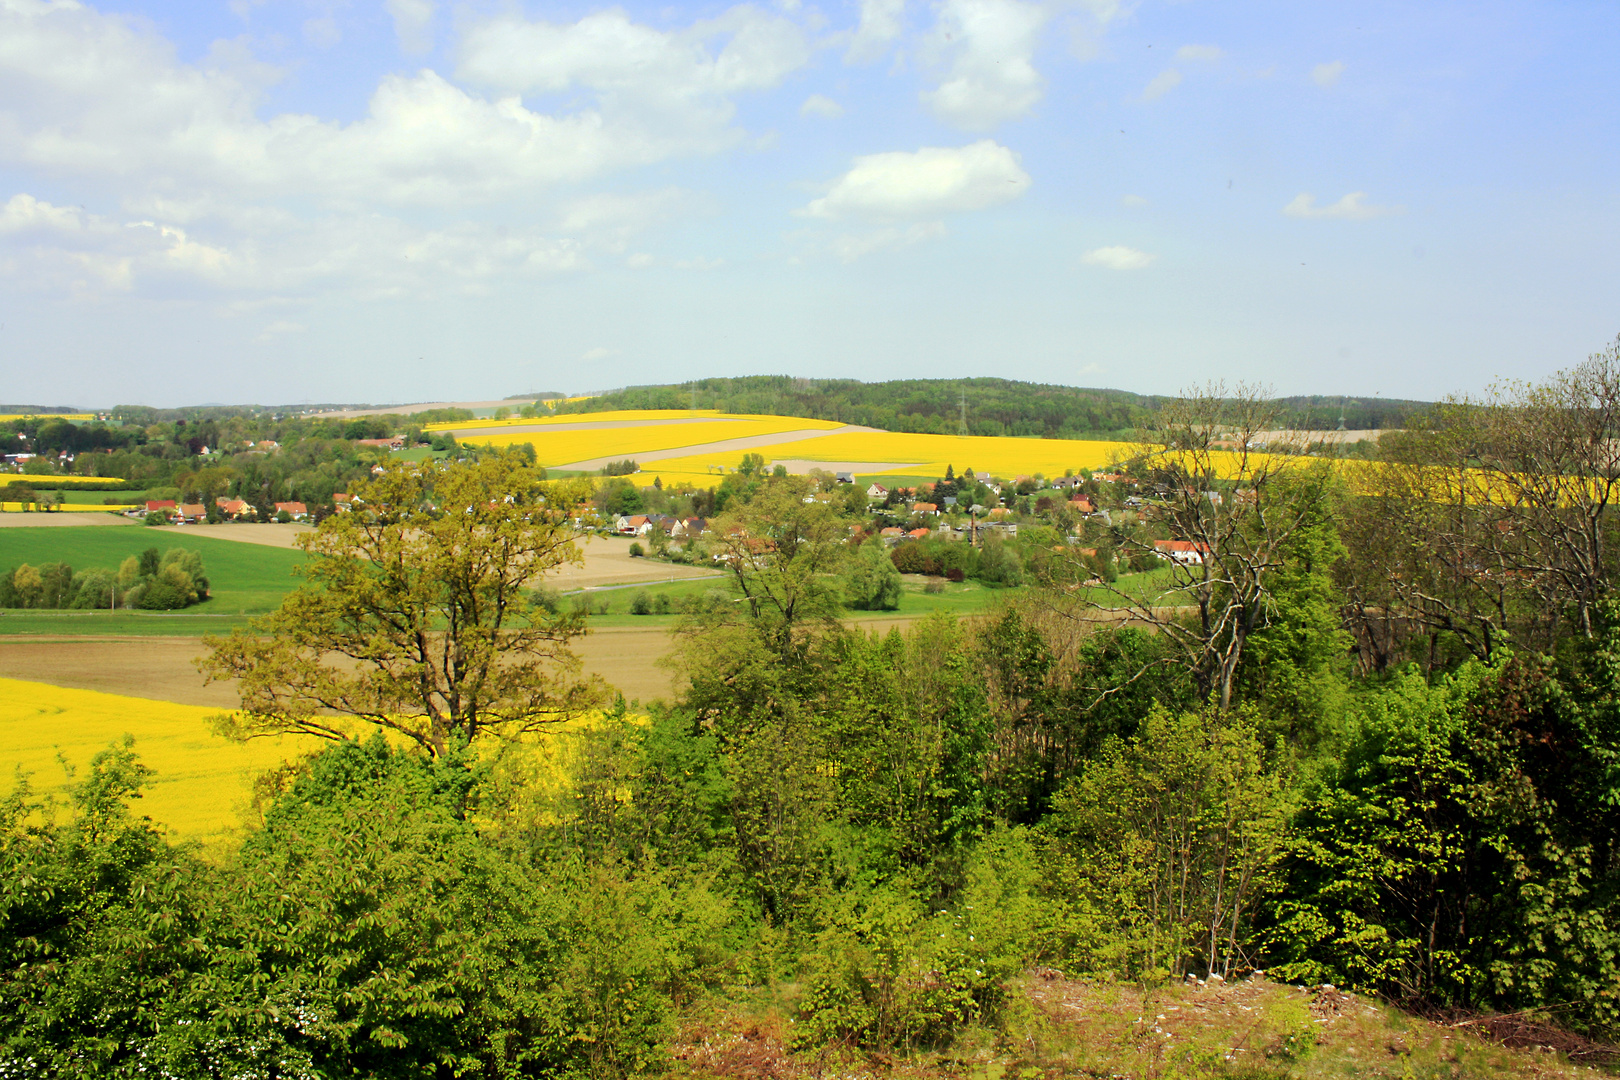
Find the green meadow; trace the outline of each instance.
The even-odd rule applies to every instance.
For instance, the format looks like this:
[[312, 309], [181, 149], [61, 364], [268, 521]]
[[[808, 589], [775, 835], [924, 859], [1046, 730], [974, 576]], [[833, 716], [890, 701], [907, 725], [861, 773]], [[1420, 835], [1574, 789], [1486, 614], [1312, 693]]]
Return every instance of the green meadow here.
[[194, 634], [222, 629], [229, 620], [273, 610], [298, 581], [293, 572], [306, 559], [301, 551], [139, 528], [56, 526], [0, 528], [0, 573], [20, 565], [65, 562], [76, 571], [97, 567], [115, 568], [126, 558], [155, 546], [159, 551], [184, 547], [199, 552], [210, 582], [210, 599], [181, 613], [6, 611], [0, 614], [0, 633], [139, 634]]

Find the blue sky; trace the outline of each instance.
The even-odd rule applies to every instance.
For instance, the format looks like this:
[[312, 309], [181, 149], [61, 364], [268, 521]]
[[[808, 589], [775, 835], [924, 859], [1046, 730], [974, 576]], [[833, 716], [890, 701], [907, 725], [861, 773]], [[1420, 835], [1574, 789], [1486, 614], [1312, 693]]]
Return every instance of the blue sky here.
[[679, 6], [340, 0], [82, 4], [0, 0], [0, 399], [86, 405], [464, 399], [753, 373], [880, 378], [984, 375], [1165, 393], [1211, 379], [1265, 383], [1278, 392], [1430, 397], [1550, 374], [1609, 344], [1620, 331], [1620, 83], [1612, 58], [1620, 22], [1615, 3], [1129, 3], [1122, 0], [773, 0]]

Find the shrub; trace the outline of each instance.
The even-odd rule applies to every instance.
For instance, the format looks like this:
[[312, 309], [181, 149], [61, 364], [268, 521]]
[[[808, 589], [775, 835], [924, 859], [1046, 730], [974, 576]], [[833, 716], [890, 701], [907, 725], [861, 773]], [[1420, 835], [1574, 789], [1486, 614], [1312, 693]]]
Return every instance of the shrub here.
[[659, 615], [666, 615], [670, 613], [671, 609], [671, 601], [669, 596], [664, 593], [659, 593], [653, 597], [653, 613]]
[[943, 593], [944, 589], [944, 579], [937, 577], [932, 577], [925, 583], [924, 590], [925, 594], [935, 595]]
[[284, 524], [292, 522], [292, 516], [289, 511], [284, 509], [279, 511], [275, 515], [275, 521]]
[[963, 581], [965, 576], [964, 571], [960, 568], [951, 568], [946, 570], [945, 577], [950, 581], [954, 583], [959, 583]]
[[652, 599], [646, 590], [639, 590], [633, 596], [630, 603], [629, 610], [632, 615], [647, 615], [652, 613]]
[[630, 557], [645, 557], [645, 550], [642, 544], [638, 542], [632, 542], [629, 548], [629, 553]]
[[147, 526], [163, 526], [168, 524], [168, 515], [162, 511], [151, 511], [146, 514], [143, 520], [143, 524]]

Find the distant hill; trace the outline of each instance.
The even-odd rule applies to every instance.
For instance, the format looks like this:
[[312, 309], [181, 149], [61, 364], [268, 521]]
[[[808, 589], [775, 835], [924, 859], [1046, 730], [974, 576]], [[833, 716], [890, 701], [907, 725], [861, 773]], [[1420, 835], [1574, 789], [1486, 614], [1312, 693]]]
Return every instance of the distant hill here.
[[[805, 417], [913, 433], [958, 434], [964, 419], [970, 435], [1064, 438], [1123, 437], [1151, 424], [1154, 412], [1168, 399], [1116, 390], [1033, 383], [991, 378], [886, 381], [869, 383], [846, 379], [828, 380], [773, 376], [705, 379], [690, 383], [631, 387], [555, 406], [556, 413], [697, 408], [729, 412]], [[1283, 398], [1280, 426], [1310, 430], [1333, 430], [1342, 425], [1353, 430], [1401, 427], [1428, 402], [1314, 396]]]

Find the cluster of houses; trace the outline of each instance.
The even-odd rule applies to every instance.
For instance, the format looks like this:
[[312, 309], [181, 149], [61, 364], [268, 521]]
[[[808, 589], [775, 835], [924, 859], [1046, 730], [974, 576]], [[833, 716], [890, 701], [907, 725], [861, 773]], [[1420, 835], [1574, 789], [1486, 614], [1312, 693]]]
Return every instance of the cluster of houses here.
[[656, 528], [675, 540], [683, 540], [699, 537], [709, 533], [707, 521], [702, 518], [679, 519], [665, 514], [639, 515], [620, 515], [615, 520], [614, 531], [617, 535], [635, 537], [646, 537]]
[[[128, 511], [134, 515], [162, 513], [178, 523], [193, 524], [206, 522], [208, 506], [204, 503], [182, 503], [171, 500], [147, 500], [143, 509]], [[220, 516], [228, 520], [236, 520], [257, 515], [256, 509], [244, 500], [220, 497], [214, 500]], [[309, 507], [302, 501], [286, 501], [273, 503], [272, 513], [278, 516], [284, 512], [294, 521], [309, 521], [312, 515]], [[357, 502], [348, 493], [338, 493], [333, 496], [334, 507], [339, 511], [347, 511]]]

